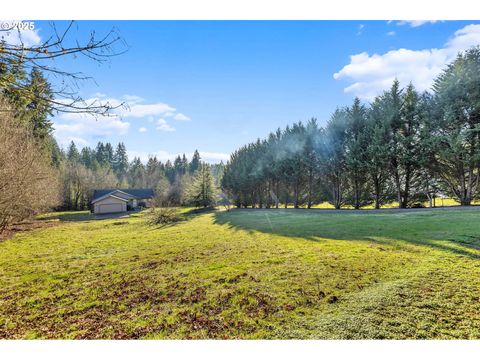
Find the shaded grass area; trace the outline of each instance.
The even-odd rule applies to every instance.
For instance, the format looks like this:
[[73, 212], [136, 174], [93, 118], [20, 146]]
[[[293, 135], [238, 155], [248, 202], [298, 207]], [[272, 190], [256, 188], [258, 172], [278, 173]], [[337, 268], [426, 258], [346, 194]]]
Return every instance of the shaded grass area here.
[[254, 210], [190, 213], [187, 221], [163, 228], [148, 227], [141, 216], [114, 220], [61, 222], [58, 226], [18, 235], [0, 244], [0, 337], [5, 338], [398, 338], [480, 338], [480, 293], [479, 278], [480, 212], [475, 210], [390, 213], [326, 213], [316, 210]]
[[37, 217], [38, 220], [53, 221], [75, 221], [94, 220], [96, 216], [88, 210], [84, 211], [72, 211], [52, 212], [39, 215]]

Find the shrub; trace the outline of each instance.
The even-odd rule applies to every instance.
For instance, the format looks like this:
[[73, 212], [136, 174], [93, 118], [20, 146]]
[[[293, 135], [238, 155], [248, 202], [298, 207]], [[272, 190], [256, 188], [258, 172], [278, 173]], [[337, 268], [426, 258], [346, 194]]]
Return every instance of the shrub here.
[[147, 224], [152, 225], [158, 225], [174, 223], [184, 220], [184, 218], [181, 214], [179, 208], [160, 207], [162, 208], [154, 208], [149, 211], [146, 217]]

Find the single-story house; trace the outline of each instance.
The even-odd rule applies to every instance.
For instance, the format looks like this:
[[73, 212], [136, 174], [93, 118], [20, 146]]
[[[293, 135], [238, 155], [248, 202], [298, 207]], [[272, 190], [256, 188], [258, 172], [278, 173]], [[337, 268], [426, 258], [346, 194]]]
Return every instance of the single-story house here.
[[150, 200], [154, 198], [155, 194], [153, 189], [100, 189], [94, 191], [92, 203], [92, 211], [96, 214], [100, 214], [124, 212], [137, 209], [139, 206], [148, 207], [150, 203]]

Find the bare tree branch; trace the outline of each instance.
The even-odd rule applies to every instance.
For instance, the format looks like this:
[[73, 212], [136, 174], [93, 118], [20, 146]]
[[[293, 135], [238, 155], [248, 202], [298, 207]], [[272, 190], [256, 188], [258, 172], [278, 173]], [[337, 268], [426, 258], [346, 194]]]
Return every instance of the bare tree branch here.
[[[74, 21], [70, 21], [63, 31], [59, 31], [55, 22], [51, 22], [52, 35], [47, 39], [39, 44], [25, 44], [20, 28], [13, 25], [6, 29], [0, 29], [0, 38], [4, 38], [0, 42], [0, 65], [25, 71], [36, 69], [40, 70], [45, 76], [59, 79], [58, 84], [53, 90], [54, 97], [46, 99], [37, 94], [26, 94], [32, 97], [38, 96], [40, 100], [47, 101], [53, 110], [62, 113], [85, 113], [102, 116], [111, 115], [112, 110], [125, 106], [126, 104], [114, 105], [107, 103], [102, 104], [97, 99], [89, 102], [78, 96], [79, 81], [94, 81], [91, 77], [85, 75], [81, 72], [71, 72], [60, 69], [55, 66], [56, 60], [62, 58], [71, 58], [75, 59], [79, 56], [84, 56], [100, 64], [107, 62], [113, 57], [123, 54], [128, 50], [128, 46], [121, 37], [117, 29], [113, 28], [103, 36], [98, 36], [94, 30], [89, 35], [88, 39], [84, 41], [74, 38], [73, 30], [78, 29]], [[0, 93], [4, 88], [13, 91], [26, 91], [27, 85], [21, 81], [13, 82], [9, 79], [2, 77], [0, 72]], [[2, 34], [10, 35], [14, 31], [18, 37], [18, 43], [7, 42]]]

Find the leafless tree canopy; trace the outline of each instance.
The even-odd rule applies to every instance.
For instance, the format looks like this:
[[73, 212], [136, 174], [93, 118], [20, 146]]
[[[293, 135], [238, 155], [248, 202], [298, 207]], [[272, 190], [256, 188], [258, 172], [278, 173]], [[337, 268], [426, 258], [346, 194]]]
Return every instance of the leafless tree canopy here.
[[[27, 218], [38, 212], [46, 209], [57, 204], [59, 200], [57, 177], [33, 136], [31, 130], [18, 124], [18, 120], [13, 117], [10, 112], [0, 112], [0, 233], [10, 224]], [[10, 105], [0, 98], [0, 107], [7, 110]]]
[[117, 180], [112, 170], [107, 167], [100, 167], [95, 170], [89, 169], [82, 164], [73, 162], [65, 162], [60, 169], [60, 174], [62, 197], [65, 200], [63, 206], [68, 209], [73, 209], [77, 210], [90, 208], [91, 203], [93, 196], [94, 189], [115, 188], [117, 185]]

